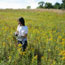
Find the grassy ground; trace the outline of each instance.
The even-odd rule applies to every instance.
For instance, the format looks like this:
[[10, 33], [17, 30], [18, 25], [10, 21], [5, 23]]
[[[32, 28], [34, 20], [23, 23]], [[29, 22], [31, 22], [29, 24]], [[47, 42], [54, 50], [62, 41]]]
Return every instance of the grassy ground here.
[[[49, 10], [48, 9], [46, 10], [40, 10], [42, 9], [34, 10], [10, 10], [6, 9], [8, 10], [0, 10], [0, 64], [3, 65], [63, 65], [65, 64], [64, 60], [65, 62], [65, 11], [59, 10], [51, 10], [53, 9]], [[24, 17], [26, 25], [27, 27], [28, 25], [28, 38], [27, 36], [28, 42], [28, 46], [25, 52], [22, 52], [20, 47], [22, 46], [20, 45], [16, 46], [17, 41], [14, 36], [14, 33], [16, 30], [18, 23], [17, 21], [19, 17], [22, 17], [20, 16]]]

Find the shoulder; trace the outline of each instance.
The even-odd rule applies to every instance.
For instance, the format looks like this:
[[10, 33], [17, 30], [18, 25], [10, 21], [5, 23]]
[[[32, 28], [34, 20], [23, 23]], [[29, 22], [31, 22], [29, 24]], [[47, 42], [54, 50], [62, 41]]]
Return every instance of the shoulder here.
[[28, 32], [28, 27], [26, 26], [24, 26], [25, 33], [27, 34]]
[[26, 26], [23, 27], [26, 29], [28, 29], [28, 27]]

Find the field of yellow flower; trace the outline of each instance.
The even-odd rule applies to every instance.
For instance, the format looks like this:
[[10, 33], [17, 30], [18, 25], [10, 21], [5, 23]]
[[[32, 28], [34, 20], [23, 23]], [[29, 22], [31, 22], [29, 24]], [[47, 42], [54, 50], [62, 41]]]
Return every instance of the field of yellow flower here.
[[[60, 12], [59, 11], [57, 12], [49, 11], [45, 11], [29, 10], [15, 10], [9, 9], [11, 10], [5, 9], [7, 10], [0, 10], [0, 65], [65, 65], [65, 15], [64, 11]], [[26, 52], [22, 52], [21, 44], [17, 45], [17, 41], [14, 35], [15, 30], [16, 31], [18, 23], [17, 21], [19, 17], [22, 17], [20, 16], [24, 17], [26, 24], [27, 27], [28, 25], [28, 38], [27, 36], [28, 42], [28, 46], [25, 51]]]

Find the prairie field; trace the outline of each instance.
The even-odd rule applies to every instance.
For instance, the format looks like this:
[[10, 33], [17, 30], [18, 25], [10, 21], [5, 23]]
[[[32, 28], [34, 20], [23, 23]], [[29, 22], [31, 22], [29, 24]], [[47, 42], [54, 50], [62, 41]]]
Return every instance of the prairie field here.
[[[45, 10], [27, 10], [23, 9], [15, 10], [11, 9], [7, 9], [5, 10], [0, 10], [0, 65], [65, 65], [65, 11], [63, 10], [64, 11], [60, 10], [47, 10], [49, 9]], [[17, 45], [17, 41], [15, 35], [14, 37], [14, 32], [16, 31], [18, 23], [18, 19], [19, 17], [23, 17], [25, 19], [25, 23], [27, 27], [28, 25], [28, 35], [27, 37], [28, 45], [25, 51], [26, 52], [23, 52], [21, 46], [22, 46], [21, 44]]]

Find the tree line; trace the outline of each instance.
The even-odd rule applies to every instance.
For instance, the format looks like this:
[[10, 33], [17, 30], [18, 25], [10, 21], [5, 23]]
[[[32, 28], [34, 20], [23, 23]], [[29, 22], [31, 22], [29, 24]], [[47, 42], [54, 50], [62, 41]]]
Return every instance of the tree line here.
[[[62, 0], [62, 3], [60, 3], [56, 2], [53, 6], [52, 3], [48, 2], [44, 3], [46, 2], [42, 1], [38, 2], [38, 7], [36, 8], [40, 8], [53, 9], [65, 9], [65, 0]], [[31, 7], [32, 6], [27, 6], [27, 9], [30, 9]]]

